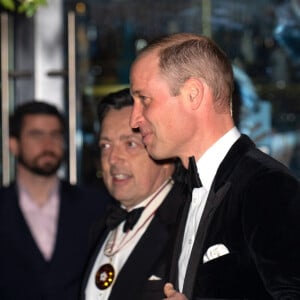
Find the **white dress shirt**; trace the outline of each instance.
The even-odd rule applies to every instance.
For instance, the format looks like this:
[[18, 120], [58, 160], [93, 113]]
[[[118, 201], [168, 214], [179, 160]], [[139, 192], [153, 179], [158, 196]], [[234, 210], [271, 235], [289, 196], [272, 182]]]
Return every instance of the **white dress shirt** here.
[[[155, 212], [169, 192], [173, 185], [173, 181], [168, 180], [169, 183], [165, 182], [158, 190], [159, 190], [165, 185], [166, 185], [156, 197], [151, 201], [156, 192], [135, 207], [133, 208], [145, 207], [139, 219], [134, 228], [126, 233], [123, 232], [124, 221], [114, 230], [109, 233], [96, 259], [88, 280], [85, 292], [85, 300], [108, 300], [112, 288], [118, 274], [138, 242], [145, 232], [154, 216]], [[107, 263], [111, 264], [115, 271], [115, 278], [111, 286], [104, 290], [98, 289], [95, 283], [95, 276], [99, 267]], [[116, 237], [115, 246], [122, 245], [118, 252], [111, 257], [107, 257], [104, 253], [105, 246], [115, 233]], [[149, 205], [146, 204], [150, 201]]]
[[194, 188], [192, 194], [192, 199], [189, 210], [188, 216], [186, 221], [184, 237], [183, 238], [181, 253], [178, 264], [178, 278], [179, 290], [182, 291], [187, 268], [192, 249], [198, 228], [212, 183], [218, 168], [231, 147], [241, 135], [235, 126], [207, 150], [197, 162], [197, 169], [203, 186], [200, 188]]

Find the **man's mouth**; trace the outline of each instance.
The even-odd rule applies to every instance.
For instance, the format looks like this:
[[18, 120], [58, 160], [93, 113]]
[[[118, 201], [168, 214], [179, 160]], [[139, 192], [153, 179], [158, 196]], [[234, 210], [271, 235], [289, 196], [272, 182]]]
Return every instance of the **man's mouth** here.
[[144, 144], [145, 145], [149, 144], [149, 141], [151, 134], [150, 132], [145, 132], [143, 133], [142, 134], [142, 140]]
[[125, 174], [120, 174], [122, 173], [118, 174], [113, 174], [112, 177], [117, 180], [125, 180], [129, 178], [129, 175]]

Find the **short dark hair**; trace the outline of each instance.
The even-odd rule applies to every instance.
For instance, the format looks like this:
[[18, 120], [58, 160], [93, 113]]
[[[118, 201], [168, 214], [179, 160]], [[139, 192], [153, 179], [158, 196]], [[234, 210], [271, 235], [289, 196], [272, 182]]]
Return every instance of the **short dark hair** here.
[[112, 109], [120, 110], [121, 109], [128, 106], [133, 106], [133, 100], [130, 93], [130, 89], [128, 88], [124, 88], [124, 89], [114, 92], [111, 93], [102, 98], [98, 105], [97, 112], [100, 129], [104, 118], [108, 112]]
[[20, 136], [25, 116], [30, 115], [44, 115], [57, 117], [61, 124], [63, 132], [65, 131], [65, 120], [63, 116], [55, 106], [46, 102], [42, 101], [36, 101], [28, 101], [21, 104], [17, 106], [14, 112], [10, 115], [9, 120], [9, 133], [10, 137], [14, 137], [18, 139], [20, 138]]

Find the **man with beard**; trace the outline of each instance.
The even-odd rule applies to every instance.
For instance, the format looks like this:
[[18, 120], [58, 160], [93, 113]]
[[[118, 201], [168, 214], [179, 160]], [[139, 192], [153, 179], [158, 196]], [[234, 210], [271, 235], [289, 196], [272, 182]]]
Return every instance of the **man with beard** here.
[[10, 118], [10, 139], [9, 144], [11, 152], [16, 157], [16, 181], [9, 186], [0, 189], [0, 299], [16, 299], [31, 300], [35, 299], [72, 300], [77, 299], [79, 282], [82, 273], [88, 250], [88, 232], [91, 224], [103, 213], [109, 198], [106, 192], [101, 193], [67, 183], [57, 177], [57, 172], [64, 158], [64, 141], [65, 129], [63, 117], [56, 107], [45, 102], [33, 101], [18, 106], [15, 112]]

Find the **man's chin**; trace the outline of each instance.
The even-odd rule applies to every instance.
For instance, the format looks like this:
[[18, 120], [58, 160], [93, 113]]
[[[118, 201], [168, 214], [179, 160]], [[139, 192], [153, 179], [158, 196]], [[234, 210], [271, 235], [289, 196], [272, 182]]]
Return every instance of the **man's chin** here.
[[18, 159], [18, 163], [25, 168], [25, 169], [33, 174], [41, 176], [48, 177], [52, 176], [56, 174], [62, 162], [62, 160], [57, 159], [55, 160], [44, 162], [41, 161], [29, 162], [28, 161], [23, 159], [23, 157], [19, 157]]
[[159, 160], [166, 159], [166, 157], [162, 156], [161, 153], [159, 153], [153, 145], [151, 146], [152, 145], [148, 145], [147, 144], [146, 149], [151, 158], [155, 160]]
[[38, 166], [27, 168], [29, 171], [37, 175], [45, 177], [50, 177], [56, 174], [58, 170], [60, 165], [56, 164], [55, 165], [51, 164], [52, 165], [47, 164], [49, 165], [39, 166]]
[[45, 177], [50, 177], [56, 174], [58, 170], [58, 168], [54, 168], [56, 169], [38, 169], [32, 170], [34, 174], [35, 173], [37, 175]]

